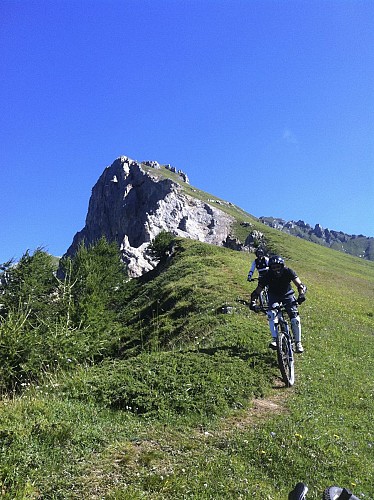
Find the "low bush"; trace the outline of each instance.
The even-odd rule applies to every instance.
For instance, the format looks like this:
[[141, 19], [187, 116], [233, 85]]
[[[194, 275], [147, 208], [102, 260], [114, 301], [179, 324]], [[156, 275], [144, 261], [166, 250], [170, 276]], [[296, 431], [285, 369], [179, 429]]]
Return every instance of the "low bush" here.
[[252, 370], [251, 365], [238, 356], [233, 356], [225, 352], [213, 351], [210, 355], [205, 352], [170, 352], [146, 353], [125, 361], [106, 362], [83, 371], [79, 372], [61, 387], [62, 391], [81, 400], [95, 401], [99, 404], [149, 417], [162, 418], [181, 415], [190, 418], [196, 417], [199, 421], [227, 413], [231, 409], [243, 408], [250, 397], [263, 395], [267, 385], [268, 375], [265, 364], [263, 372]]

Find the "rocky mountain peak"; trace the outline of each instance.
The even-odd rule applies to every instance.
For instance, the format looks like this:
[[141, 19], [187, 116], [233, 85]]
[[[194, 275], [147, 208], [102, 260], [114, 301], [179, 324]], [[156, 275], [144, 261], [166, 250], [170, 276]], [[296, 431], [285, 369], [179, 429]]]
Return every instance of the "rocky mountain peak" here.
[[[105, 169], [92, 190], [85, 226], [74, 238], [66, 255], [73, 255], [82, 241], [88, 246], [104, 236], [110, 241], [117, 241], [124, 261], [127, 264], [130, 276], [138, 276], [154, 267], [155, 263], [147, 250], [149, 244], [161, 230], [166, 230], [178, 236], [195, 239], [217, 245], [224, 245], [226, 241], [230, 241], [230, 231], [234, 219], [218, 208], [211, 204], [190, 196], [183, 191], [182, 184], [189, 181], [185, 173], [168, 165], [162, 167], [157, 161], [148, 161], [140, 163], [125, 156], [121, 156]], [[170, 178], [159, 174], [163, 169], [174, 175]]]

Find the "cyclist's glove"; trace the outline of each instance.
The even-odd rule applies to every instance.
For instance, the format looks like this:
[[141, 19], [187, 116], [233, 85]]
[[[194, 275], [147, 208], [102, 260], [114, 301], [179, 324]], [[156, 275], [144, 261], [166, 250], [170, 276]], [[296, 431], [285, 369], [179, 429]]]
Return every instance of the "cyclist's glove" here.
[[247, 281], [252, 281], [252, 277], [253, 276], [249, 275], [248, 274]]
[[306, 299], [305, 295], [304, 294], [300, 294], [297, 300], [297, 301], [299, 305], [303, 303]]
[[256, 302], [252, 301], [249, 306], [250, 309], [256, 313], [259, 313], [261, 310], [261, 308]]

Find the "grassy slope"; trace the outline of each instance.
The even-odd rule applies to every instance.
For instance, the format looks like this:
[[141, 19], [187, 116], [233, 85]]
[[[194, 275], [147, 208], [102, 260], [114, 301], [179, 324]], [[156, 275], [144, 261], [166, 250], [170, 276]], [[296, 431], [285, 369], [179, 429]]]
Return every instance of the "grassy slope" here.
[[[288, 263], [308, 286], [308, 299], [301, 309], [306, 353], [297, 359], [295, 388], [285, 390], [279, 380], [274, 355], [267, 350], [269, 335], [266, 319], [252, 313], [237, 301], [238, 297], [247, 298], [252, 286], [245, 281], [250, 262], [248, 255], [191, 241], [179, 241], [175, 254], [160, 272], [132, 282], [129, 286], [127, 305], [123, 312], [122, 359], [108, 360], [98, 367], [79, 367], [73, 372], [46, 376], [43, 384], [29, 388], [22, 396], [2, 401], [0, 407], [1, 474], [5, 498], [34, 498], [40, 493], [46, 498], [109, 498], [114, 499], [155, 498], [225, 498], [284, 499], [295, 482], [305, 480], [310, 488], [310, 499], [320, 498], [324, 487], [333, 483], [352, 488], [361, 498], [374, 499], [374, 444], [372, 416], [374, 412], [373, 361], [374, 343], [373, 328], [374, 264], [283, 234], [260, 225], [274, 249], [288, 258]], [[234, 314], [221, 314], [224, 305], [234, 306]], [[232, 207], [242, 221], [251, 217]]]

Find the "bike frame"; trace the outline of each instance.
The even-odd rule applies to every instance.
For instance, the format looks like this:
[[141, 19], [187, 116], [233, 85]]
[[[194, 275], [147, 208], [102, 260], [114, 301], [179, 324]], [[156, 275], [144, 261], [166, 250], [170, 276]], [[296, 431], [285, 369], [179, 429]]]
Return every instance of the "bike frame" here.
[[[267, 309], [268, 307], [268, 288], [266, 285], [262, 290], [260, 294], [259, 299], [260, 305], [262, 309]], [[252, 278], [251, 281], [257, 281], [260, 279], [258, 278]]]
[[[275, 303], [271, 305], [267, 304], [267, 308], [263, 303], [264, 297], [261, 295], [264, 294], [268, 303], [267, 286], [262, 291], [260, 297], [260, 306], [257, 307], [257, 312], [263, 311], [266, 315], [269, 311], [273, 311], [275, 315], [274, 322], [277, 332], [276, 342], [277, 346], [277, 355], [278, 365], [284, 382], [287, 387], [289, 387], [293, 385], [295, 381], [294, 356], [293, 347], [293, 340], [288, 323], [284, 316], [285, 306], [283, 303]], [[296, 305], [298, 301], [294, 301], [289, 305]], [[255, 278], [251, 281], [258, 280], [258, 278]]]

